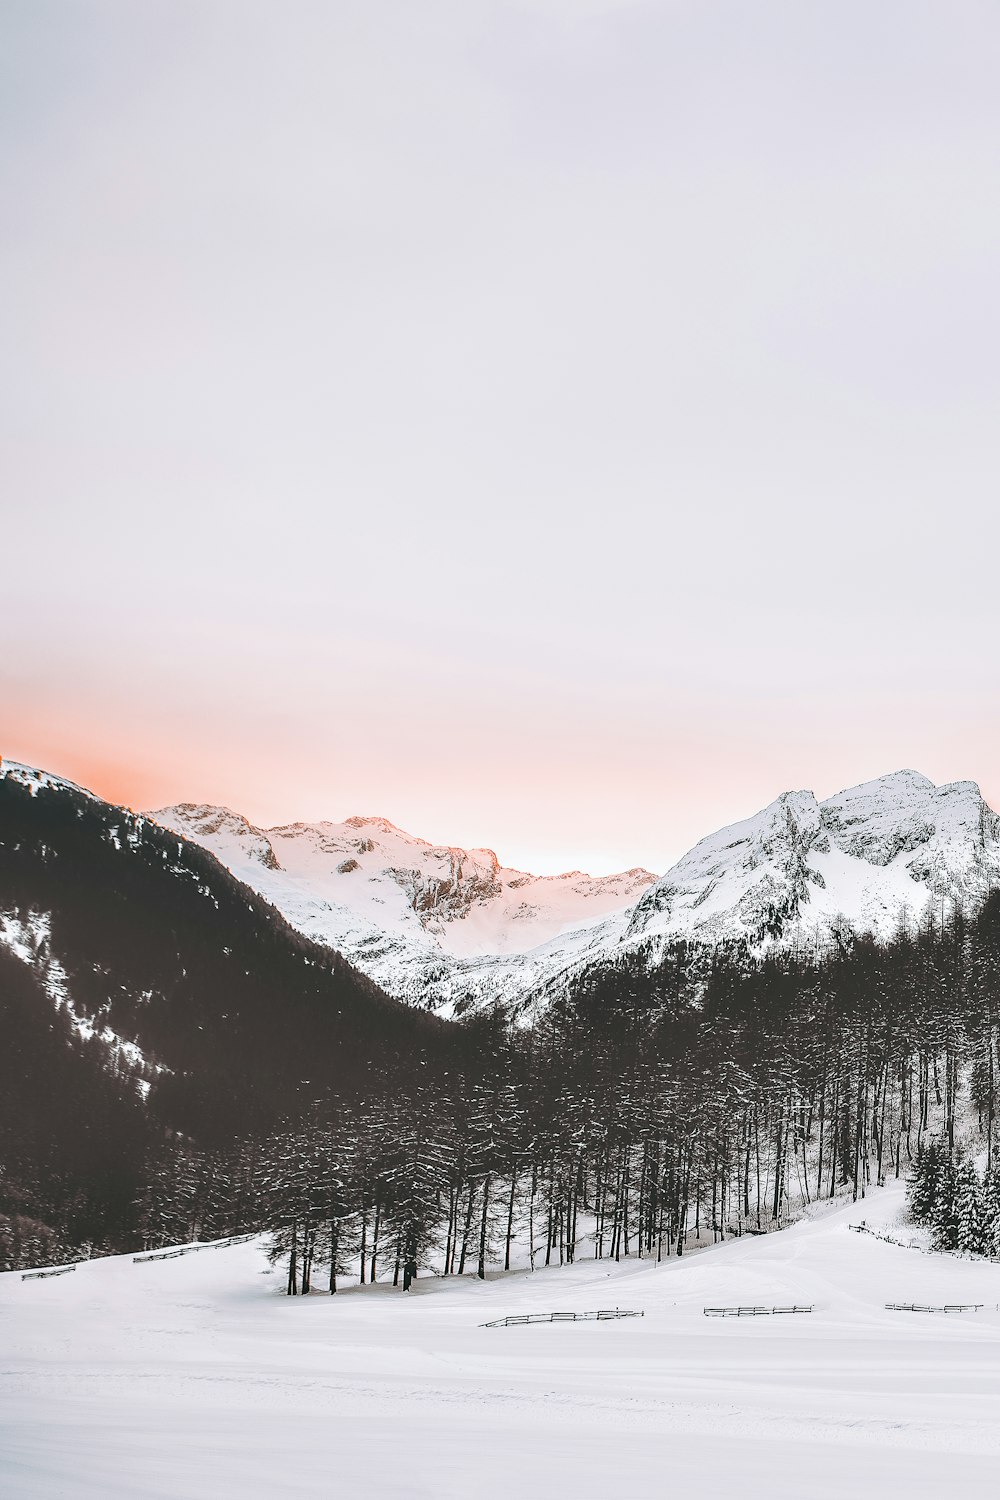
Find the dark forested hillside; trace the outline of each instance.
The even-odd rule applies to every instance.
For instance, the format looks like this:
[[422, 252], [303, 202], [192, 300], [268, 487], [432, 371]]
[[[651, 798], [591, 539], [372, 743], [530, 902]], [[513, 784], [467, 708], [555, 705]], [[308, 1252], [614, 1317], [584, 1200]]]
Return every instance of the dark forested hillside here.
[[[211, 1146], [244, 1131], [261, 1131], [319, 1099], [349, 1099], [405, 1057], [440, 1048], [442, 1023], [391, 1000], [342, 960], [295, 933], [273, 909], [233, 878], [211, 855], [129, 812], [60, 786], [30, 787], [7, 777], [0, 781], [0, 918], [21, 957], [7, 960], [0, 971], [8, 1083], [0, 1102], [6, 1130], [32, 1121], [22, 1153], [33, 1154], [53, 1186], [72, 1153], [41, 1144], [54, 1116], [48, 1080], [64, 1076], [79, 1079], [78, 1096], [91, 1102], [75, 1111], [73, 1087], [62, 1090], [63, 1114], [85, 1132], [97, 1103], [79, 1039], [80, 1025], [99, 1034], [90, 1048], [90, 1072], [122, 1067], [129, 1056], [149, 1101], [132, 1109], [128, 1130], [137, 1137], [148, 1124]], [[103, 1034], [137, 1046], [142, 1057], [101, 1044]], [[22, 1029], [33, 1004], [41, 1029]], [[6, 1033], [15, 1025], [22, 1028], [15, 1051]], [[141, 1088], [133, 1081], [126, 1092], [137, 1102]]]
[[56, 1009], [36, 974], [17, 958], [0, 947], [0, 1266], [59, 1260], [85, 1243], [114, 1244], [134, 1227], [136, 1194], [140, 1191], [153, 1134], [135, 1077], [115, 1064], [107, 1048], [96, 1038], [81, 1038], [65, 1009]]

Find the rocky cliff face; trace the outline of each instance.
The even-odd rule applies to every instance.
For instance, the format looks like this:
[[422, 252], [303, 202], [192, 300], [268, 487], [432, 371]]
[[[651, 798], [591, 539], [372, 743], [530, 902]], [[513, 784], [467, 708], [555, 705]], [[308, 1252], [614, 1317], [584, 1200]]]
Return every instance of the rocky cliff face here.
[[264, 869], [279, 870], [280, 865], [268, 837], [242, 816], [224, 808], [184, 803], [174, 809], [178, 831], [209, 848], [221, 843], [239, 850], [241, 862], [260, 864]]

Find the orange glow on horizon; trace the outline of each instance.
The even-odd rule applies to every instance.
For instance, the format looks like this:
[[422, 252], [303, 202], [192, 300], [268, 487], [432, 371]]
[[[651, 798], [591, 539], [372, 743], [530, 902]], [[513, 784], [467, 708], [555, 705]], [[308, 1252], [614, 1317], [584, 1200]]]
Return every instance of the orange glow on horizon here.
[[[985, 798], [996, 807], [995, 788], [946, 746], [933, 756], [900, 755], [897, 745], [874, 746], [864, 760], [838, 754], [838, 747], [805, 755], [801, 746], [779, 757], [771, 744], [744, 739], [741, 756], [730, 759], [731, 740], [722, 735], [675, 739], [668, 769], [651, 752], [641, 757], [636, 746], [605, 746], [588, 759], [564, 762], [560, 745], [528, 746], [517, 763], [504, 764], [510, 746], [499, 745], [491, 762], [471, 754], [435, 768], [431, 760], [367, 763], [362, 744], [336, 762], [325, 759], [322, 744], [313, 750], [276, 743], [247, 752], [253, 738], [234, 723], [228, 737], [203, 725], [187, 735], [177, 729], [170, 743], [145, 722], [116, 725], [103, 716], [77, 716], [72, 736], [44, 713], [25, 713], [21, 734], [0, 741], [3, 756], [66, 777], [111, 802], [144, 811], [180, 802], [225, 805], [263, 828], [296, 821], [341, 821], [352, 815], [381, 815], [409, 833], [443, 846], [494, 849], [502, 864], [550, 875], [577, 868], [601, 875], [641, 865], [659, 875], [701, 837], [750, 815], [785, 790], [808, 788], [821, 798], [854, 783], [910, 765], [939, 782], [962, 778], [979, 779]], [[801, 774], [808, 760], [812, 776]]]

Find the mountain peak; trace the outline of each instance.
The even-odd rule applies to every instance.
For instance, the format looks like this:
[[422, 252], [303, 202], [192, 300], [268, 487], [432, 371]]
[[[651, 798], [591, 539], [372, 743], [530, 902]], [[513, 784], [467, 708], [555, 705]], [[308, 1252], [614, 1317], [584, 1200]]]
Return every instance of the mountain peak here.
[[66, 778], [0, 756], [0, 779], [8, 777], [27, 786], [34, 793], [42, 787], [66, 789], [92, 800], [98, 800], [92, 792]]
[[385, 834], [400, 834], [406, 837], [410, 837], [388, 819], [380, 816], [369, 816], [355, 815], [344, 820], [344, 826], [354, 829], [373, 828]]
[[[275, 852], [266, 833], [251, 823], [242, 815], [228, 808], [205, 804], [181, 803], [149, 813], [149, 817], [159, 824], [209, 847], [232, 869], [234, 864], [233, 849], [239, 850], [239, 857], [270, 869], [280, 868]], [[226, 857], [218, 851], [226, 848]]]

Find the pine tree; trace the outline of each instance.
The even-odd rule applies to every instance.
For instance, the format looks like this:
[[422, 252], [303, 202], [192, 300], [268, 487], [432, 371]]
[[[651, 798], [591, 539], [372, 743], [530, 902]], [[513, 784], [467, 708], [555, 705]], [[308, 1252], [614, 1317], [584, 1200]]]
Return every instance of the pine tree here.
[[956, 1242], [957, 1248], [968, 1253], [980, 1255], [988, 1252], [990, 1237], [990, 1226], [983, 1187], [973, 1165], [967, 1162], [959, 1165], [955, 1175], [954, 1197], [956, 1226]]
[[390, 1140], [382, 1177], [386, 1199], [386, 1217], [396, 1244], [397, 1266], [394, 1281], [402, 1269], [402, 1289], [407, 1292], [432, 1251], [439, 1244], [441, 1231], [446, 1219], [447, 1185], [451, 1151], [445, 1136], [439, 1093], [427, 1085], [418, 1086], [409, 1098], [395, 1100], [386, 1117], [386, 1133]]
[[983, 1183], [982, 1198], [984, 1225], [984, 1253], [995, 1257], [1000, 1255], [1000, 1163], [995, 1154], [993, 1164], [987, 1172]]
[[942, 1190], [942, 1183], [947, 1172], [948, 1160], [947, 1152], [938, 1140], [932, 1139], [920, 1147], [907, 1185], [907, 1203], [910, 1218], [917, 1224], [931, 1224]]

